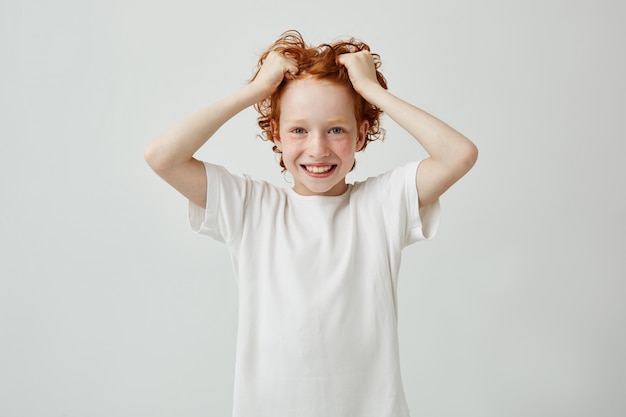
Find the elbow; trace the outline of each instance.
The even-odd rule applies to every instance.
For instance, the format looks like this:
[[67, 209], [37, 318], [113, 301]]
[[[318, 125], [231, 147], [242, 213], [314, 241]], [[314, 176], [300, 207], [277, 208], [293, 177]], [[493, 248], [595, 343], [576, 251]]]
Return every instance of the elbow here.
[[158, 165], [158, 152], [155, 151], [154, 147], [155, 146], [151, 143], [144, 148], [144, 159], [149, 166], [150, 166], [153, 170], [156, 165]]
[[478, 158], [478, 149], [475, 144], [468, 140], [464, 145], [457, 154], [457, 158], [455, 164], [463, 175], [473, 168]]
[[465, 153], [465, 162], [468, 168], [468, 171], [474, 166], [477, 161], [479, 152], [477, 147], [474, 143], [470, 142], [468, 145], [468, 148]]
[[164, 154], [154, 142], [152, 142], [145, 147], [144, 152], [144, 159], [151, 168], [151, 169], [157, 173], [165, 171], [168, 169], [168, 163], [167, 158], [164, 157]]

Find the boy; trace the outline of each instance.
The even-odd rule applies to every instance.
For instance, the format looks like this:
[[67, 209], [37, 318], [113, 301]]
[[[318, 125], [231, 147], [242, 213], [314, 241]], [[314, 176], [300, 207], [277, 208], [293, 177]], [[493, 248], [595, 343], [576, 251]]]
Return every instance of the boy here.
[[[409, 415], [401, 380], [398, 354], [396, 286], [402, 248], [411, 243], [432, 237], [438, 224], [439, 196], [474, 166], [478, 150], [468, 139], [439, 120], [389, 93], [379, 67], [379, 57], [371, 53], [367, 44], [353, 40], [315, 47], [306, 45], [297, 31], [285, 32], [262, 56], [255, 76], [245, 88], [177, 123], [148, 146], [145, 155], [150, 167], [190, 201], [190, 222], [193, 229], [227, 243], [237, 279], [239, 308], [233, 415], [261, 417], [403, 417]], [[231, 117], [253, 104], [260, 113], [258, 124], [281, 157], [279, 164], [293, 176], [293, 188], [280, 188], [267, 183], [229, 174], [224, 168], [194, 159], [193, 154]], [[382, 135], [378, 118], [383, 111], [419, 141], [430, 157], [355, 184], [347, 184], [345, 178], [355, 165], [354, 154]]]

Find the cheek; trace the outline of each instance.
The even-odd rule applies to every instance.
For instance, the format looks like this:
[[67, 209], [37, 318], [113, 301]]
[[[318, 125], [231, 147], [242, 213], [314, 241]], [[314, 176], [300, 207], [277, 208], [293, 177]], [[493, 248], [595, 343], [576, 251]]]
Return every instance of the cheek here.
[[282, 149], [281, 151], [283, 155], [283, 159], [285, 160], [292, 159], [296, 158], [302, 151], [295, 142], [291, 142], [287, 140], [282, 142]]
[[346, 140], [337, 144], [335, 148], [335, 154], [340, 155], [344, 158], [353, 157], [356, 150], [355, 146], [357, 145], [351, 140]]

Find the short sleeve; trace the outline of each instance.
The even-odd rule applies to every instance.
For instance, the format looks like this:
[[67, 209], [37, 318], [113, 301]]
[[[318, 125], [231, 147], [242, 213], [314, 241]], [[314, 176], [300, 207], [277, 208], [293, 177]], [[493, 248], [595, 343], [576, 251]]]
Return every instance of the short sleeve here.
[[207, 235], [221, 242], [230, 242], [237, 237], [241, 229], [247, 188], [248, 178], [236, 176], [227, 171], [224, 167], [204, 162], [207, 179], [206, 208], [201, 207], [189, 201], [188, 218], [190, 227], [194, 232]]
[[415, 181], [417, 170], [421, 161], [413, 164], [408, 164], [407, 168], [406, 177], [407, 184], [406, 185], [407, 199], [411, 201], [410, 206], [410, 213], [414, 213], [414, 217], [411, 222], [411, 226], [408, 244], [421, 240], [428, 240], [434, 237], [438, 228], [440, 220], [440, 201], [439, 199], [423, 207], [419, 207], [419, 191], [416, 187], [416, 181]]
[[401, 166], [380, 177], [382, 190], [385, 216], [389, 229], [397, 228], [396, 232], [403, 241], [403, 247], [421, 240], [428, 240], [434, 237], [438, 229], [440, 217], [440, 204], [439, 200], [420, 208], [419, 203], [419, 196], [415, 180], [417, 170], [421, 161], [416, 161]]

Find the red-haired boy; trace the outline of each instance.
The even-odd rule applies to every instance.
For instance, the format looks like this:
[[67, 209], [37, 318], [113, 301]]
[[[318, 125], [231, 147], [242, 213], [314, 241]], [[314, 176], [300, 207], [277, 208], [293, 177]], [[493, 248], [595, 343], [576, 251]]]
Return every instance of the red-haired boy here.
[[[313, 47], [306, 45], [298, 32], [286, 32], [262, 56], [252, 81], [239, 91], [177, 123], [146, 147], [146, 160], [157, 173], [190, 201], [191, 228], [223, 242], [229, 247], [237, 279], [239, 308], [233, 415], [261, 417], [404, 417], [409, 415], [400, 374], [398, 351], [396, 288], [402, 248], [414, 242], [432, 237], [438, 225], [439, 197], [474, 165], [478, 151], [472, 142], [440, 120], [391, 94], [379, 70], [380, 60], [363, 42], [352, 40]], [[227, 120], [253, 104], [260, 113], [258, 122], [266, 139], [274, 143], [274, 151], [281, 154], [280, 165], [293, 176], [293, 188], [283, 188], [249, 178], [230, 174], [225, 168], [195, 159], [193, 155]], [[355, 153], [382, 135], [378, 116], [384, 112], [420, 142], [429, 156], [364, 181], [348, 184], [345, 177], [355, 165]]]

